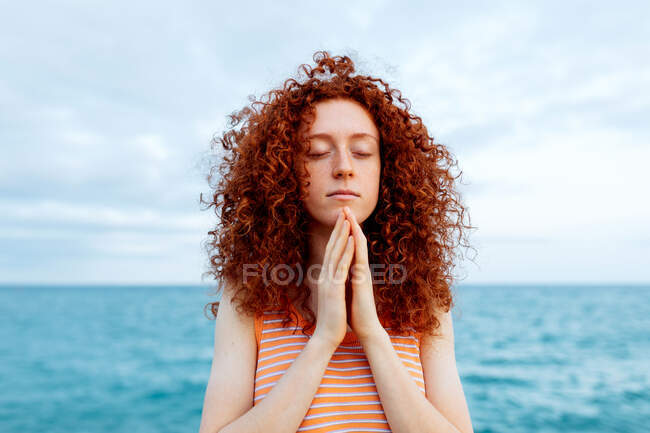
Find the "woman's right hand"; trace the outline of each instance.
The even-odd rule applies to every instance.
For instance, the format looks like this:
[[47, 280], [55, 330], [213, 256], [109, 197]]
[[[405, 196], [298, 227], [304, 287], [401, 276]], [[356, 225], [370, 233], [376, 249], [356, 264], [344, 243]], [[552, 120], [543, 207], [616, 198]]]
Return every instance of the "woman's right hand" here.
[[317, 322], [313, 337], [320, 338], [331, 344], [336, 348], [344, 338], [347, 331], [347, 321], [345, 291], [345, 285], [354, 251], [354, 240], [350, 233], [350, 223], [341, 209], [338, 218], [327, 245], [317, 285], [318, 306]]

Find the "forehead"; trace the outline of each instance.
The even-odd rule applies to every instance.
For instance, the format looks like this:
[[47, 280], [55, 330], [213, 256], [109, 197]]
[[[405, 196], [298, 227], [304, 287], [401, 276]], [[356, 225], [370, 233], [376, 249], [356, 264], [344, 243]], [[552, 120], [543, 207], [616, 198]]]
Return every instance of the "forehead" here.
[[306, 131], [308, 136], [322, 134], [349, 136], [357, 134], [367, 134], [379, 140], [379, 132], [370, 113], [358, 102], [346, 99], [333, 99], [319, 102], [315, 106], [315, 117], [310, 129]]

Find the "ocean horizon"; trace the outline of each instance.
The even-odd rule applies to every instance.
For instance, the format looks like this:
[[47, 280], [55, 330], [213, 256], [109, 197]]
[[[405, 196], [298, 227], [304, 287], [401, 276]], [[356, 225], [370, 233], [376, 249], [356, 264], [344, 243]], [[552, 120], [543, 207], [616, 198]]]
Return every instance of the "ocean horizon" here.
[[[7, 433], [36, 431], [63, 432], [198, 432], [205, 389], [209, 376], [213, 351], [214, 321], [206, 317], [205, 305], [216, 300], [216, 288], [205, 285], [49, 284], [0, 284], [0, 357], [1, 361], [0, 432]], [[650, 284], [461, 284], [454, 286], [455, 305], [453, 309], [456, 359], [475, 432], [645, 432], [650, 418], [650, 373], [647, 366], [650, 355]]]

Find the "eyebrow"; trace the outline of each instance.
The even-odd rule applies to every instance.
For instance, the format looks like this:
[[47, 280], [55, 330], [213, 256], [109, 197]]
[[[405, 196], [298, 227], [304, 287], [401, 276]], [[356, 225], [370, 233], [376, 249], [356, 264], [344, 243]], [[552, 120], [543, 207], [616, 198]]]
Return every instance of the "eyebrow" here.
[[[379, 142], [379, 139], [375, 136], [371, 134], [367, 133], [357, 132], [358, 133], [351, 134], [350, 137], [353, 138], [363, 138], [367, 137], [371, 138], [377, 142]], [[332, 141], [333, 137], [329, 134], [325, 133], [318, 133], [310, 135], [306, 138], [310, 139], [313, 138], [323, 138]]]

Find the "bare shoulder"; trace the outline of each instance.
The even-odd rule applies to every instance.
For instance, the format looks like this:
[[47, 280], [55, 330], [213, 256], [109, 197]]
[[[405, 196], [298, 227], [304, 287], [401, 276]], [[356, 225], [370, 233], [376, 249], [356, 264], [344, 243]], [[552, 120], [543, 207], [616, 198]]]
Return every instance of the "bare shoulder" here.
[[[224, 337], [230, 335], [234, 332], [236, 336], [243, 336], [247, 335], [249, 340], [251, 336], [255, 339], [254, 326], [254, 316], [238, 312], [236, 303], [233, 299], [233, 291], [226, 288], [223, 292], [220, 302], [215, 324], [215, 332], [221, 331]], [[225, 333], [222, 331], [230, 331]]]
[[439, 346], [443, 344], [453, 349], [454, 341], [454, 335], [453, 322], [451, 310], [448, 311], [438, 310], [436, 312], [436, 317], [439, 322], [439, 327], [432, 333], [424, 333], [421, 338], [421, 346]]

